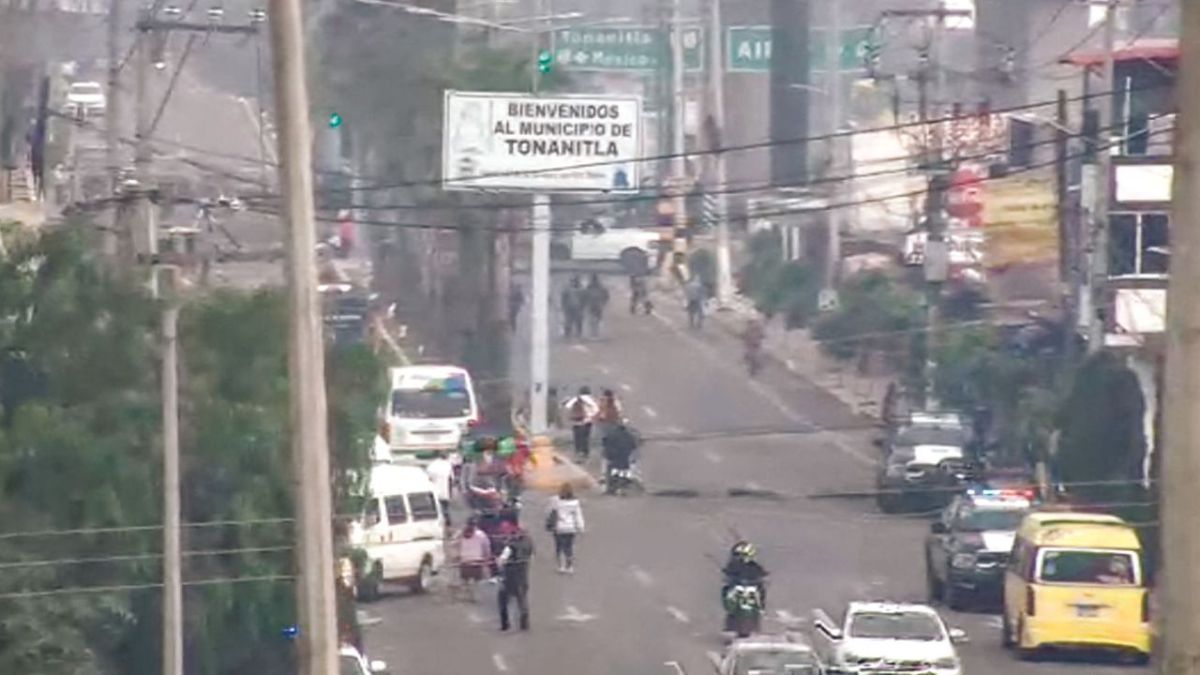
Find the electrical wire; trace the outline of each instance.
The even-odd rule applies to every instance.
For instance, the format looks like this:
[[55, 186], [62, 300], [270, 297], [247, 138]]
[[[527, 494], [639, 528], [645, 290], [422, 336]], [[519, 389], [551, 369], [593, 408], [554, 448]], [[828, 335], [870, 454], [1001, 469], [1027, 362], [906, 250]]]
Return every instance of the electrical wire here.
[[[130, 562], [160, 559], [164, 556], [160, 553], [145, 553], [147, 554], [50, 559], [24, 561], [0, 562], [0, 570], [63, 565], [78, 565], [123, 562]], [[181, 555], [185, 557], [206, 557], [228, 555], [237, 555], [253, 553], [268, 553], [292, 551], [294, 547], [288, 546], [275, 546], [273, 547], [253, 547], [233, 549], [203, 550], [183, 551]]]
[[[88, 594], [123, 593], [131, 591], [155, 589], [163, 587], [162, 583], [112, 585], [83, 587], [73, 587], [47, 590], [0, 593], [0, 600], [14, 600], [67, 595]], [[182, 582], [181, 586], [188, 587], [249, 583], [288, 581], [296, 579], [295, 575], [261, 575], [257, 576], [229, 577], [187, 581]]]

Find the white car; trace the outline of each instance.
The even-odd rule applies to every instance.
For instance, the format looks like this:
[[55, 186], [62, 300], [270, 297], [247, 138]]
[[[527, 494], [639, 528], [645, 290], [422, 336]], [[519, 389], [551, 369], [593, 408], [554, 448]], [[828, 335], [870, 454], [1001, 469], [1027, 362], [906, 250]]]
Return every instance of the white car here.
[[339, 675], [368, 675], [387, 672], [387, 664], [382, 661], [368, 661], [364, 655], [352, 646], [345, 645], [339, 651]]
[[827, 673], [853, 675], [886, 672], [922, 673], [930, 675], [961, 675], [963, 669], [954, 643], [965, 641], [965, 633], [957, 629], [948, 629], [936, 611], [928, 605], [901, 603], [867, 602], [853, 602], [848, 605], [841, 620], [837, 622], [822, 610], [814, 611], [812, 625], [812, 643]]
[[102, 115], [106, 108], [106, 97], [101, 83], [92, 81], [70, 83], [66, 96], [67, 111], [77, 116], [91, 116]]
[[810, 645], [806, 642], [789, 635], [779, 636], [761, 635], [734, 641], [728, 648], [719, 662], [713, 663], [718, 675], [820, 675], [820, 665]]
[[624, 269], [631, 274], [644, 273], [647, 269], [660, 238], [659, 233], [653, 230], [636, 228], [617, 228], [607, 227], [595, 220], [588, 220], [583, 223], [577, 231], [573, 232], [569, 241], [569, 256], [572, 260], [585, 261], [613, 261], [620, 262]]

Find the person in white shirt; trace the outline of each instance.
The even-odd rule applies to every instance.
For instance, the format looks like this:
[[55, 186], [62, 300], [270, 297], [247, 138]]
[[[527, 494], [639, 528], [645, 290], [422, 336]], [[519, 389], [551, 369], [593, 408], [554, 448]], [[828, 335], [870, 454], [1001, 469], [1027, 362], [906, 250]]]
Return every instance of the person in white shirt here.
[[446, 526], [451, 526], [450, 503], [454, 468], [444, 451], [439, 451], [433, 461], [426, 467], [426, 471], [434, 486], [434, 494], [441, 504]]
[[590, 450], [590, 438], [593, 420], [599, 411], [599, 407], [588, 386], [580, 387], [578, 394], [564, 402], [563, 407], [572, 426], [575, 454], [582, 460], [587, 460]]
[[576, 536], [585, 532], [585, 521], [580, 501], [576, 498], [570, 483], [563, 483], [557, 496], [553, 499], [547, 517], [547, 528], [554, 538], [559, 573], [572, 573], [574, 569], [574, 544]]

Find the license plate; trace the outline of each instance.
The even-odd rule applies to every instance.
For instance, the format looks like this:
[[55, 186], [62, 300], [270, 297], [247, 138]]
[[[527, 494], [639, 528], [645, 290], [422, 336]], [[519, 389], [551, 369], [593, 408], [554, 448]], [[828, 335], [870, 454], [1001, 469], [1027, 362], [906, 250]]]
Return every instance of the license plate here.
[[1099, 607], [1083, 606], [1076, 607], [1076, 616], [1082, 618], [1093, 618], [1099, 615]]

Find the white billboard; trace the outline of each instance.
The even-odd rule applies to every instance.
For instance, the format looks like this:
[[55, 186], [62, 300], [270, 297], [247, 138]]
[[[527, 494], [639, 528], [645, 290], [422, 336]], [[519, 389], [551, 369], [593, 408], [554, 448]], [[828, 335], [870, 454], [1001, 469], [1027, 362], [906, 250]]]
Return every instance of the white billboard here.
[[444, 190], [488, 189], [545, 192], [636, 192], [640, 182], [641, 130], [641, 98], [632, 97], [561, 96], [447, 91], [445, 97], [442, 177]]

